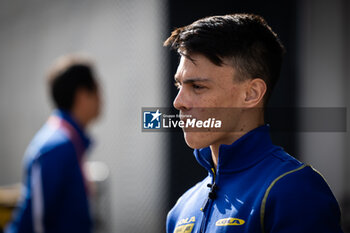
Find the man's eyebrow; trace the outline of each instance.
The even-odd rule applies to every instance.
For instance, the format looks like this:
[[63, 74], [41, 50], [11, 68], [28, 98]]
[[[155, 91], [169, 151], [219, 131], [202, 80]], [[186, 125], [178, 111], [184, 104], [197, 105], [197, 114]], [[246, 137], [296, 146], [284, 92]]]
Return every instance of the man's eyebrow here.
[[[206, 82], [211, 81], [210, 79], [206, 78], [189, 78], [182, 81], [182, 83], [183, 83], [187, 84], [185, 83], [201, 82]], [[180, 82], [180, 81], [175, 75], [175, 82], [181, 83]]]

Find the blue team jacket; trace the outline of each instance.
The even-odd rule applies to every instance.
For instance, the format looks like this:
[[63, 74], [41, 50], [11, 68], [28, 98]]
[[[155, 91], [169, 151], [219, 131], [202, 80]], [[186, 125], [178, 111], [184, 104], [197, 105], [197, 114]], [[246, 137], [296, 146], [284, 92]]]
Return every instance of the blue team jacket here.
[[36, 135], [30, 144], [26, 152], [24, 159], [24, 163], [25, 177], [23, 187], [23, 196], [19, 205], [19, 209], [15, 214], [13, 222], [9, 225], [5, 232], [12, 233], [43, 233], [41, 232], [50, 233], [60, 232], [71, 233], [87, 233], [91, 232], [91, 221], [88, 204], [87, 191], [81, 166], [84, 152], [89, 145], [90, 141], [83, 131], [73, 119], [68, 112], [56, 110], [46, 123]]
[[167, 233], [187, 233], [196, 232], [273, 233], [337, 233], [342, 232], [340, 224], [340, 211], [336, 200], [327, 184], [321, 175], [311, 167], [300, 162], [288, 154], [280, 147], [273, 145], [270, 139], [268, 126], [262, 126], [247, 133], [231, 145], [221, 145], [219, 149], [219, 156], [217, 170], [213, 170], [210, 147], [194, 151], [195, 157], [202, 166], [208, 170], [209, 174], [204, 180], [190, 189], [181, 197], [173, 208], [168, 214], [167, 221]]

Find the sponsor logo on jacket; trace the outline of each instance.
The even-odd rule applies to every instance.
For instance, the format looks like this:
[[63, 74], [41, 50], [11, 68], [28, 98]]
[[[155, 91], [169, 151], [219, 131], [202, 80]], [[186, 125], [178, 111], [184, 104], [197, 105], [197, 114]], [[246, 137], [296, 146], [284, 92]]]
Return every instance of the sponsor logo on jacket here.
[[177, 226], [174, 231], [174, 233], [191, 233], [193, 229], [195, 221], [195, 216], [192, 216], [194, 217], [182, 219], [176, 223]]
[[224, 218], [222, 219], [221, 219], [216, 222], [216, 226], [235, 226], [242, 225], [246, 222], [244, 220], [236, 218]]

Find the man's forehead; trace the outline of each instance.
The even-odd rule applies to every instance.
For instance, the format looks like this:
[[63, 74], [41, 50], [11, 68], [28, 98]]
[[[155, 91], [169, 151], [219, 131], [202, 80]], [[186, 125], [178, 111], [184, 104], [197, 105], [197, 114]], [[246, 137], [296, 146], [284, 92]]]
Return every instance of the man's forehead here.
[[225, 65], [218, 66], [209, 61], [205, 56], [201, 55], [193, 56], [193, 60], [189, 59], [185, 56], [181, 56], [181, 58], [175, 75], [174, 76], [175, 81], [179, 81], [183, 82], [187, 80], [198, 81], [214, 81], [219, 78], [216, 76], [228, 76], [232, 77], [233, 73], [233, 67]]
[[206, 72], [204, 72], [196, 67], [190, 67], [179, 64], [179, 66], [175, 75], [174, 76], [175, 81], [180, 82], [186, 82], [205, 81], [209, 81], [211, 80], [211, 76], [210, 73]]
[[192, 77], [192, 78], [196, 77], [197, 78], [201, 77], [202, 73], [199, 66], [194, 63], [194, 61], [182, 55], [178, 66], [177, 69], [175, 76], [174, 75], [175, 80], [183, 79], [188, 77]]

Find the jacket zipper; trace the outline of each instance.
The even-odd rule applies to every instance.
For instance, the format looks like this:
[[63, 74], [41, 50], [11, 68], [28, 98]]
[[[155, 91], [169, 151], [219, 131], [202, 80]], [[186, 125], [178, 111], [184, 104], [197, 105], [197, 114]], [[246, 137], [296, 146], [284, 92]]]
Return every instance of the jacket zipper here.
[[212, 183], [207, 185], [210, 189], [210, 193], [209, 191], [208, 196], [205, 200], [200, 210], [203, 212], [203, 216], [200, 229], [200, 232], [203, 233], [205, 232], [208, 218], [213, 202], [216, 197], [216, 192], [217, 188], [216, 183], [216, 173], [214, 168], [211, 168], [211, 170], [213, 174], [213, 178]]

